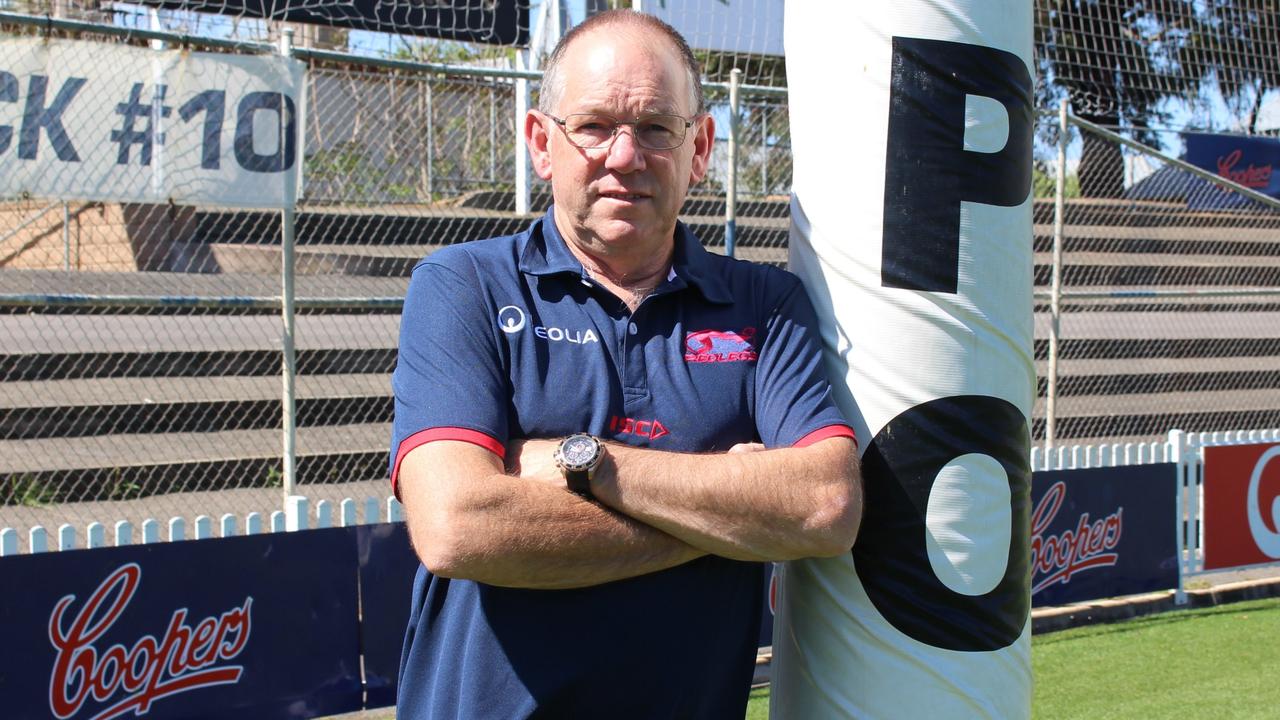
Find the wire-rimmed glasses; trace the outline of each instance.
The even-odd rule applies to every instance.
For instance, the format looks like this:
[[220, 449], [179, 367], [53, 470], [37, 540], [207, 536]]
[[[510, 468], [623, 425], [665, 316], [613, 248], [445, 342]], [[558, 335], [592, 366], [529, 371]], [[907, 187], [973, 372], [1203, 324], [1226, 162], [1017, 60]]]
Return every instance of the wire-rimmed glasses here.
[[559, 125], [572, 145], [585, 149], [596, 149], [610, 145], [622, 126], [631, 126], [636, 143], [643, 148], [651, 150], [671, 150], [683, 144], [688, 130], [694, 121], [675, 114], [653, 114], [642, 116], [633, 121], [623, 121], [608, 115], [595, 113], [573, 113], [562, 118], [546, 115]]

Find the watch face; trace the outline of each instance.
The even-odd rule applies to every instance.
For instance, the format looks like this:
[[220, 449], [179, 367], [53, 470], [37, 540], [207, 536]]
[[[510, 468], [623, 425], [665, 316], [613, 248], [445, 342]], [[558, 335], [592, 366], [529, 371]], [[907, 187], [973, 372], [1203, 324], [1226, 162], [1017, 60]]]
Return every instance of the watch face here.
[[583, 435], [578, 435], [566, 439], [562, 445], [561, 453], [566, 466], [571, 467], [584, 467], [589, 465], [597, 454], [597, 443], [593, 438]]

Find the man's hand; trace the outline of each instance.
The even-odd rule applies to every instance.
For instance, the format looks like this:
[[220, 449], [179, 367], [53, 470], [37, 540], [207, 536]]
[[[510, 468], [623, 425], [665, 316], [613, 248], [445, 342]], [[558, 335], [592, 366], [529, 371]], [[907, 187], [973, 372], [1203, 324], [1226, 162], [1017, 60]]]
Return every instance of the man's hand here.
[[562, 470], [555, 464], [554, 453], [559, 444], [559, 440], [545, 440], [525, 439], [513, 441], [508, 445], [506, 467], [508, 473], [525, 479], [533, 480], [566, 489], [566, 483]]

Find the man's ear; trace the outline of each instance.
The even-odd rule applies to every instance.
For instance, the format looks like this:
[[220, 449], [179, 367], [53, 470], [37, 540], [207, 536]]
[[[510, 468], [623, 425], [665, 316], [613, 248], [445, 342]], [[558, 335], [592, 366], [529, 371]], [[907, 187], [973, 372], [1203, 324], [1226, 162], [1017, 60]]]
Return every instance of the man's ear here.
[[524, 136], [534, 171], [542, 180], [547, 181], [551, 180], [552, 172], [549, 145], [550, 137], [544, 119], [540, 112], [531, 109], [527, 112], [524, 125]]
[[693, 136], [690, 140], [693, 144], [694, 153], [692, 161], [690, 176], [690, 185], [696, 184], [707, 174], [715, 136], [715, 121], [709, 113], [701, 115], [691, 129]]

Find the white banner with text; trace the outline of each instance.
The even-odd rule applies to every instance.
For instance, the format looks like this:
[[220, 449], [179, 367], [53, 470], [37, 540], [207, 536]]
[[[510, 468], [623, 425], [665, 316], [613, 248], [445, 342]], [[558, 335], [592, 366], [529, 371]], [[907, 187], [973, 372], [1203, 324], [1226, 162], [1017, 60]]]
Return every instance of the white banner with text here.
[[7, 38], [0, 42], [0, 193], [5, 196], [248, 207], [281, 207], [295, 196], [302, 153], [300, 111], [305, 105], [304, 64], [283, 57], [227, 55], [76, 41]]

